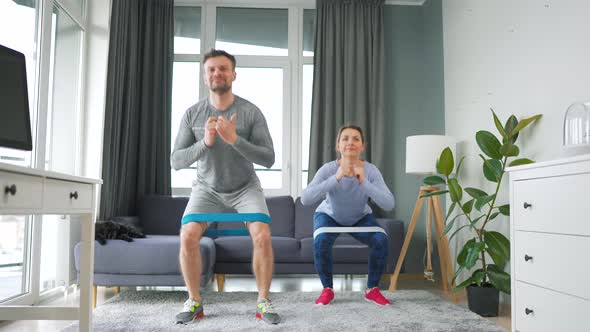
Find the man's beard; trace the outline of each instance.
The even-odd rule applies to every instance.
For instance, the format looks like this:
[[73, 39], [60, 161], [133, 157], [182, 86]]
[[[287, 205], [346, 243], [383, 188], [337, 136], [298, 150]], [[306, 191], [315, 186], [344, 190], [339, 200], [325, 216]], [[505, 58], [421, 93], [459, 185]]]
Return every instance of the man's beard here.
[[232, 86], [231, 84], [224, 83], [224, 84], [214, 86], [212, 85], [210, 90], [218, 94], [224, 94], [231, 90]]

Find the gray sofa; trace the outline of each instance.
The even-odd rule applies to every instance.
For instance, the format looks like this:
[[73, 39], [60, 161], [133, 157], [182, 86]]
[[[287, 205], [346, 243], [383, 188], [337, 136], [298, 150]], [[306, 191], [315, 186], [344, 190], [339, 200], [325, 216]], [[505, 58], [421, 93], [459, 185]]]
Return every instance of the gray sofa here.
[[[148, 236], [144, 239], [135, 239], [130, 243], [120, 240], [108, 240], [106, 245], [95, 244], [94, 281], [95, 286], [184, 286], [178, 260], [180, 220], [188, 200], [188, 197], [147, 196], [139, 201], [138, 216], [112, 218], [116, 221], [136, 225]], [[298, 198], [295, 202], [290, 195], [266, 198], [271, 218], [272, 243], [275, 259], [275, 274], [316, 274], [313, 262], [313, 214], [318, 204], [311, 206], [303, 206]], [[213, 274], [217, 274], [218, 288], [222, 291], [225, 274], [252, 274], [251, 265], [252, 242], [250, 236], [221, 236], [216, 238], [203, 237], [200, 244], [202, 258], [202, 287], [213, 278]], [[334, 274], [367, 274], [368, 248], [347, 234], [341, 234], [334, 245]], [[404, 229], [402, 221], [387, 219], [378, 219], [379, 224], [386, 230], [389, 240], [389, 258], [385, 273], [393, 273], [403, 243]], [[244, 228], [244, 223], [217, 223], [210, 226], [217, 229]], [[76, 269], [79, 273], [80, 247], [79, 243], [74, 249]]]

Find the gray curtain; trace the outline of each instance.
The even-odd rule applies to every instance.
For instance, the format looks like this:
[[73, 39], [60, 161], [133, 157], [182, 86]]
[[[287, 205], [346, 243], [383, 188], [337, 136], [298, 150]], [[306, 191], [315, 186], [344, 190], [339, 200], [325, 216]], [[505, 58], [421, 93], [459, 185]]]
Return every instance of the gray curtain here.
[[104, 219], [116, 216], [135, 215], [137, 201], [141, 196], [151, 194], [171, 194], [170, 164], [171, 142], [170, 134], [174, 24], [174, 11], [173, 0], [126, 0], [112, 2], [108, 63], [105, 115], [102, 177], [103, 181], [99, 216]]
[[335, 142], [338, 128], [345, 124], [356, 124], [364, 130], [367, 147], [364, 158], [377, 166], [387, 179], [388, 172], [385, 168], [385, 156], [389, 145], [384, 133], [387, 125], [384, 103], [384, 35], [383, 21], [384, 0], [317, 0], [314, 57], [314, 73], [312, 103], [309, 167], [309, 182], [318, 170], [325, 162], [336, 159]]

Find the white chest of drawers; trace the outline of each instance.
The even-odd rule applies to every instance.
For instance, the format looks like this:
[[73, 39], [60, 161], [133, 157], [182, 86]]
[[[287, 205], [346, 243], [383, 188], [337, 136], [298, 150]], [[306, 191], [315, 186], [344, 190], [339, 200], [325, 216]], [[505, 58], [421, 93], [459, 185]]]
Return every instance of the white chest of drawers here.
[[590, 325], [590, 220], [590, 154], [572, 158], [550, 161], [509, 168], [511, 215], [510, 220], [512, 292], [512, 331], [528, 332], [551, 331], [589, 331]]

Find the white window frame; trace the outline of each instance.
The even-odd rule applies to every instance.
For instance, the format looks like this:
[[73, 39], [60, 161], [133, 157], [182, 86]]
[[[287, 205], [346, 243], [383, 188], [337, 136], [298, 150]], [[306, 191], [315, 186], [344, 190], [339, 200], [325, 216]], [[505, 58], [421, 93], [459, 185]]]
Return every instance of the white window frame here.
[[[81, 175], [81, 159], [83, 155], [82, 132], [85, 114], [83, 110], [84, 96], [86, 65], [85, 59], [82, 55], [86, 53], [86, 18], [89, 5], [86, 1], [83, 11], [83, 16], [72, 15], [72, 11], [62, 4], [60, 0], [38, 0], [37, 9], [37, 47], [36, 51], [37, 57], [35, 72], [36, 71], [37, 82], [34, 88], [34, 103], [30, 106], [36, 108], [36, 128], [33, 128], [35, 141], [34, 155], [31, 156], [31, 167], [42, 170], [46, 168], [46, 157], [49, 152], [46, 149], [47, 134], [48, 120], [50, 81], [50, 68], [51, 64], [50, 56], [53, 46], [51, 40], [53, 7], [57, 6], [80, 27], [82, 34], [80, 42], [80, 51], [78, 55], [80, 59], [78, 79], [79, 83], [76, 93], [78, 93], [78, 116], [76, 134], [76, 156], [72, 156], [75, 162], [74, 175]], [[3, 302], [4, 305], [32, 305], [54, 296], [61, 289], [57, 288], [41, 293], [39, 284], [40, 280], [42, 228], [42, 215], [35, 215], [31, 217], [33, 222], [27, 225], [31, 232], [28, 237], [25, 250], [29, 260], [23, 269], [27, 275], [28, 292], [22, 295]], [[57, 269], [60, 278], [68, 278], [70, 270], [70, 260], [66, 259]], [[59, 252], [58, 255], [70, 257], [69, 247], [60, 247], [60, 251], [68, 250], [66, 252]], [[67, 229], [66, 236], [67, 243], [71, 235]]]
[[[315, 0], [290, 0], [282, 1], [260, 0], [255, 1], [233, 0], [200, 1], [182, 0], [175, 0], [175, 6], [201, 7], [201, 47], [199, 55], [175, 54], [174, 61], [200, 61], [202, 55], [215, 46], [217, 8], [222, 7], [272, 9], [288, 9], [288, 56], [280, 56], [236, 55], [237, 67], [256, 67], [283, 68], [283, 102], [282, 185], [280, 189], [263, 189], [266, 196], [289, 195], [296, 197], [301, 194], [303, 186], [301, 178], [303, 169], [301, 164], [302, 156], [302, 94], [303, 64], [313, 64], [313, 56], [303, 57], [303, 15], [304, 9], [315, 9]], [[190, 194], [190, 188], [172, 188], [173, 195], [186, 196]], [[199, 90], [201, 98], [208, 95], [207, 89], [200, 77], [199, 82]]]

